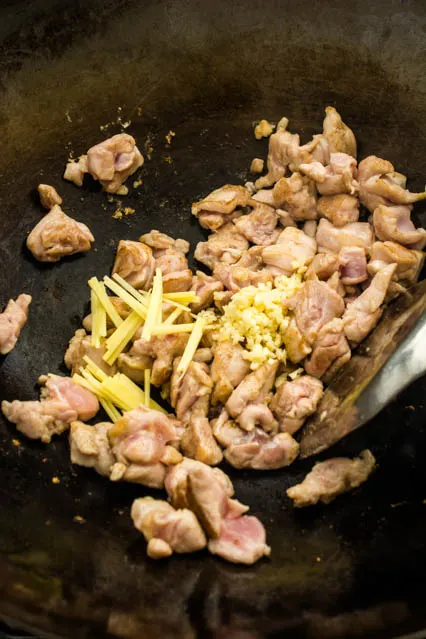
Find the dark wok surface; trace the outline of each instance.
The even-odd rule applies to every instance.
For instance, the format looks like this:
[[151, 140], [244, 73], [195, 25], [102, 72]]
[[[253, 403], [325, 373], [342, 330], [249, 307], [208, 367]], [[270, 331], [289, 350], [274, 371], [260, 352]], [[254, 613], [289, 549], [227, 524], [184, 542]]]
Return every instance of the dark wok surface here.
[[[320, 129], [324, 105], [334, 104], [353, 128], [360, 143], [360, 157], [373, 152], [397, 163], [397, 170], [408, 173], [412, 188], [422, 190], [426, 174], [425, 134], [426, 64], [423, 40], [426, 11], [423, 1], [360, 2], [303, 2], [182, 1], [138, 2], [114, 0], [75, 2], [7, 2], [0, 11], [0, 128], [4, 147], [0, 159], [0, 303], [24, 290], [34, 296], [29, 322], [15, 350], [0, 362], [0, 398], [35, 399], [38, 374], [63, 371], [63, 353], [88, 304], [87, 277], [108, 273], [119, 238], [135, 239], [152, 227], [197, 242], [203, 233], [189, 214], [190, 202], [218, 185], [247, 179], [251, 157], [265, 153], [267, 145], [253, 140], [252, 120], [289, 116], [292, 130], [302, 129], [307, 136]], [[145, 558], [145, 543], [131, 525], [128, 511], [134, 497], [145, 493], [139, 486], [111, 484], [87, 470], [70, 466], [66, 436], [47, 447], [16, 436], [15, 430], [0, 419], [0, 620], [46, 637], [123, 637], [147, 639], [280, 639], [284, 637], [394, 637], [426, 627], [424, 567], [426, 559], [425, 380], [410, 388], [369, 426], [336, 447], [332, 452], [354, 454], [369, 445], [377, 457], [380, 468], [364, 487], [328, 506], [294, 513], [284, 492], [311, 468], [310, 460], [271, 474], [231, 472], [238, 496], [264, 522], [273, 551], [271, 560], [246, 568], [228, 565], [205, 554], [156, 563]], [[118, 118], [133, 121], [128, 130], [142, 147], [149, 136], [154, 150], [142, 171], [144, 184], [122, 201], [137, 213], [120, 221], [112, 218], [116, 206], [89, 181], [82, 191], [60, 180], [70, 149], [77, 155], [104, 137], [99, 127]], [[33, 190], [41, 180], [56, 186], [64, 198], [64, 210], [90, 226], [96, 238], [95, 250], [52, 266], [37, 265], [23, 248], [26, 235], [42, 214]], [[169, 149], [164, 138], [170, 128], [177, 132]], [[119, 126], [110, 126], [108, 133], [119, 132]], [[419, 220], [426, 220], [418, 206]]]

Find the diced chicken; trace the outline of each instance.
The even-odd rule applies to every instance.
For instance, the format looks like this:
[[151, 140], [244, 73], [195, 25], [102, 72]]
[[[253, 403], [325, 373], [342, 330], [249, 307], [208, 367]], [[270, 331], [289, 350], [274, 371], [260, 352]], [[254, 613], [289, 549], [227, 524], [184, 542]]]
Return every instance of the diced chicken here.
[[216, 539], [211, 539], [208, 544], [208, 549], [211, 553], [219, 556], [233, 563], [239, 563], [250, 565], [254, 563], [262, 557], [270, 555], [270, 548], [266, 543], [266, 536], [264, 528], [260, 521], [256, 517], [250, 516], [243, 516], [235, 519], [227, 519], [223, 520], [220, 536]]
[[357, 246], [363, 248], [368, 255], [374, 240], [373, 231], [371, 225], [366, 222], [353, 222], [339, 228], [337, 228], [326, 219], [322, 218], [319, 222], [316, 237], [319, 252], [324, 252], [339, 253], [340, 249], [345, 246]]
[[315, 277], [321, 280], [328, 280], [339, 268], [339, 256], [332, 253], [318, 253], [313, 258], [305, 274], [305, 279], [315, 279]]
[[389, 162], [375, 156], [369, 156], [360, 162], [358, 169], [358, 174], [360, 186], [360, 192], [359, 192], [361, 203], [373, 213], [379, 205], [390, 206], [394, 204], [399, 205], [408, 205], [426, 198], [426, 192], [416, 193], [410, 193], [406, 188], [406, 177], [399, 173], [395, 172], [393, 165]]
[[195, 515], [189, 509], [175, 510], [168, 502], [161, 500], [155, 500], [150, 497], [135, 499], [132, 505], [131, 514], [134, 525], [144, 536], [148, 543], [147, 554], [153, 559], [158, 559], [169, 556], [174, 552], [179, 553], [190, 553], [203, 549], [206, 545], [207, 541], [203, 531]]
[[243, 380], [250, 373], [250, 364], [243, 356], [244, 350], [239, 344], [235, 345], [229, 342], [219, 342], [215, 348], [214, 353], [214, 358], [211, 367], [211, 376], [214, 386], [211, 401], [212, 405], [223, 404], [226, 402], [233, 391]]
[[148, 368], [152, 368], [151, 375], [151, 383], [156, 386], [162, 385], [170, 378], [172, 371], [173, 359], [183, 353], [188, 340], [188, 334], [184, 333], [179, 333], [160, 336], [153, 336], [148, 342], [142, 338], [136, 340], [129, 352], [119, 356], [118, 361], [118, 365], [120, 370], [131, 377], [135, 382], [143, 382], [144, 370]]
[[46, 385], [42, 388], [40, 401], [25, 401], [15, 400], [11, 402], [3, 401], [1, 406], [3, 413], [8, 420], [16, 425], [18, 430], [31, 439], [40, 439], [45, 443], [49, 443], [53, 434], [60, 434], [69, 428], [70, 423], [77, 420], [86, 421], [92, 418], [99, 410], [98, 398], [89, 391], [77, 385], [71, 378], [50, 375], [39, 377], [39, 383]]
[[54, 206], [49, 213], [44, 216], [33, 229], [29, 235], [26, 243], [28, 248], [37, 260], [45, 262], [55, 262], [66, 256], [72, 255], [79, 252], [85, 252], [90, 250], [91, 242], [94, 242], [94, 238], [88, 227], [84, 224], [78, 222], [64, 213], [59, 206]]
[[396, 263], [397, 267], [395, 272], [395, 276], [399, 282], [406, 285], [410, 285], [416, 282], [423, 266], [425, 255], [422, 251], [408, 249], [397, 243], [386, 241], [384, 242], [375, 242], [372, 248], [370, 261], [367, 267], [368, 273], [372, 276], [389, 264]]
[[223, 460], [223, 455], [221, 450], [213, 436], [211, 428], [208, 419], [203, 414], [199, 415], [197, 412], [189, 416], [189, 423], [185, 431], [182, 436], [180, 444], [183, 452], [187, 456], [210, 466], [219, 464]]
[[220, 310], [223, 310], [226, 305], [231, 301], [233, 295], [233, 291], [222, 291], [220, 292], [215, 292], [214, 295], [214, 303], [216, 307]]
[[202, 200], [192, 205], [192, 214], [198, 217], [201, 226], [210, 230], [216, 231], [228, 222], [242, 214], [241, 208], [247, 206], [250, 198], [250, 193], [244, 186], [226, 185], [211, 193]]
[[359, 216], [359, 201], [357, 197], [344, 193], [345, 194], [331, 195], [325, 195], [319, 198], [317, 204], [317, 209], [320, 217], [327, 218], [335, 227], [342, 227], [349, 223], [358, 222]]
[[195, 352], [193, 357], [193, 361], [201, 363], [209, 363], [211, 362], [213, 358], [213, 354], [212, 349], [207, 347], [202, 347], [204, 348], [198, 348]]
[[232, 417], [237, 418], [249, 404], [261, 404], [266, 400], [272, 388], [278, 367], [278, 363], [267, 363], [262, 365], [256, 370], [245, 377], [242, 381], [233, 391], [226, 403], [226, 408], [228, 412]]
[[366, 256], [364, 248], [356, 247], [343, 246], [339, 253], [339, 265], [342, 284], [352, 286], [360, 283], [368, 279]]
[[341, 277], [340, 272], [336, 271], [331, 276], [327, 281], [327, 285], [331, 288], [343, 298], [346, 294], [346, 289], [341, 280]]
[[317, 227], [317, 222], [314, 220], [307, 220], [303, 225], [303, 232], [308, 236], [314, 239], [316, 235]]
[[318, 335], [320, 329], [333, 319], [341, 316], [344, 310], [344, 303], [340, 295], [325, 283], [318, 280], [307, 280], [304, 285], [287, 303], [290, 309], [294, 310], [297, 326], [303, 337], [309, 344], [313, 344]]
[[12, 351], [16, 344], [20, 334], [28, 319], [28, 311], [32, 298], [30, 295], [22, 294], [15, 301], [10, 299], [4, 311], [0, 315], [0, 354], [5, 355]]
[[379, 205], [375, 210], [373, 216], [373, 221], [375, 233], [378, 238], [383, 241], [393, 241], [413, 249], [423, 249], [426, 243], [426, 230], [422, 228], [415, 228], [410, 216], [411, 211], [409, 206], [389, 206]]
[[195, 313], [212, 305], [215, 292], [223, 291], [223, 286], [222, 282], [218, 282], [215, 278], [208, 275], [201, 271], [196, 271], [196, 275], [193, 276], [191, 288], [190, 290], [194, 291], [199, 298], [199, 301], [191, 304], [191, 310]]
[[265, 404], [257, 403], [253, 403], [246, 406], [240, 414], [237, 419], [239, 426], [244, 430], [248, 432], [254, 430], [256, 426], [260, 426], [265, 432], [277, 432], [278, 428], [278, 424], [269, 408]]
[[291, 435], [298, 431], [303, 425], [307, 417], [314, 413], [323, 394], [323, 384], [317, 379], [308, 375], [302, 375], [302, 376], [290, 382], [284, 381], [278, 388], [271, 402], [270, 407], [277, 418], [279, 422], [280, 430]]
[[133, 137], [124, 133], [120, 133], [90, 148], [87, 153], [87, 170], [92, 176], [92, 177], [100, 182], [107, 193], [114, 193], [123, 194], [122, 186], [127, 179], [132, 174], [143, 165], [144, 159], [139, 150]]
[[90, 468], [94, 468], [99, 474], [109, 477], [111, 469], [116, 460], [112, 452], [108, 436], [108, 432], [113, 424], [107, 422], [99, 423], [94, 426], [91, 426], [78, 421], [71, 423], [70, 434], [71, 463]]
[[348, 154], [356, 158], [357, 152], [357, 146], [355, 137], [352, 131], [342, 120], [341, 116], [334, 107], [329, 106], [325, 108], [326, 115], [323, 124], [323, 136], [328, 143], [329, 149], [331, 153], [343, 153]]
[[56, 205], [61, 205], [63, 201], [59, 194], [53, 186], [45, 184], [39, 184], [37, 188], [40, 197], [40, 201], [43, 208], [50, 210]]
[[255, 205], [251, 213], [239, 217], [234, 223], [239, 232], [251, 242], [260, 246], [266, 246], [276, 243], [281, 230], [277, 230], [278, 216], [275, 210], [270, 206], [260, 203], [254, 203]]
[[190, 471], [202, 468], [208, 472], [211, 483], [219, 483], [227, 496], [232, 497], [234, 490], [231, 480], [223, 471], [218, 468], [213, 468], [199, 461], [184, 457], [181, 462], [169, 468], [165, 482], [165, 488], [172, 504], [176, 508], [189, 508], [187, 495], [188, 489], [188, 476]]
[[[261, 189], [253, 194], [252, 201], [254, 201], [271, 207], [276, 209], [277, 205], [275, 201], [273, 193], [273, 189]], [[259, 178], [262, 179], [264, 178]]]
[[323, 327], [319, 332], [310, 357], [305, 363], [304, 367], [308, 375], [318, 378], [322, 378], [324, 382], [328, 383], [337, 372], [351, 357], [351, 351], [344, 332], [344, 325], [342, 319], [334, 319]]
[[357, 174], [356, 167], [356, 161], [352, 156], [342, 153], [331, 153], [330, 158], [330, 162], [325, 166], [319, 162], [313, 162], [306, 164], [301, 164], [299, 170], [305, 175], [315, 182], [318, 190], [320, 194], [329, 196], [345, 193], [353, 195], [358, 191], [358, 183], [356, 179]]
[[272, 436], [267, 434], [260, 428], [258, 428], [246, 433], [227, 447], [224, 454], [226, 460], [234, 467], [238, 469], [269, 470], [277, 469], [285, 467], [291, 464], [297, 458], [299, 451], [299, 445], [293, 437], [287, 432], [276, 434]]
[[251, 285], [256, 286], [260, 283], [273, 282], [273, 275], [268, 270], [260, 268], [263, 266], [262, 252], [263, 250], [261, 246], [253, 246], [246, 252], [242, 256], [236, 263], [231, 265], [220, 262], [216, 263], [213, 269], [213, 276], [222, 282], [227, 289], [234, 292]]
[[188, 266], [188, 262], [185, 256], [189, 249], [189, 243], [181, 239], [176, 240], [162, 233], [154, 230], [149, 233], [141, 236], [139, 240], [152, 249], [155, 260], [155, 268], [159, 268], [162, 272], [163, 278], [163, 291], [167, 293], [183, 291], [187, 291], [191, 287], [193, 275]]
[[382, 313], [381, 307], [384, 302], [389, 286], [396, 270], [397, 265], [394, 263], [387, 266], [382, 269], [375, 275], [367, 289], [352, 302], [347, 307], [342, 319], [343, 319], [345, 334], [350, 343], [356, 344], [362, 341], [375, 326], [379, 320]]
[[71, 370], [71, 374], [77, 373], [81, 367], [85, 365], [84, 357], [87, 356], [100, 368], [108, 375], [114, 375], [116, 366], [110, 366], [102, 359], [105, 352], [105, 347], [96, 348], [91, 345], [91, 336], [87, 334], [84, 329], [78, 329], [70, 341], [64, 357], [64, 361], [68, 369]]
[[243, 254], [249, 247], [249, 242], [244, 236], [240, 234], [234, 224], [230, 223], [224, 225], [218, 232], [209, 236], [207, 242], [199, 242], [195, 250], [194, 257], [199, 261], [203, 263], [212, 270], [214, 266], [219, 260], [228, 264], [232, 264], [239, 260]]
[[135, 409], [124, 414], [107, 432], [116, 461], [111, 470], [110, 478], [114, 481], [122, 480], [142, 484], [154, 488], [163, 488], [166, 474], [166, 465], [177, 463], [183, 458], [173, 449], [175, 454], [171, 455], [169, 443], [175, 441], [177, 434], [173, 421], [161, 412], [149, 409], [143, 406], [139, 406]]
[[175, 239], [155, 229], [139, 237], [139, 241], [149, 246], [154, 251], [154, 257], [158, 258], [161, 253], [156, 253], [162, 251], [169, 249], [174, 249], [184, 254], [188, 253], [190, 246], [189, 242], [181, 238]]
[[359, 457], [352, 460], [347, 458], [335, 458], [316, 463], [311, 471], [301, 483], [288, 489], [287, 494], [293, 501], [295, 507], [302, 507], [316, 504], [320, 501], [327, 504], [334, 500], [337, 496], [359, 486], [366, 481], [375, 468], [375, 458], [369, 450], [364, 450]]
[[254, 158], [251, 163], [250, 168], [250, 172], [254, 174], [259, 174], [263, 172], [264, 168], [264, 160], [260, 158]]
[[118, 247], [112, 272], [118, 274], [136, 289], [150, 290], [155, 269], [155, 261], [150, 247], [141, 242], [125, 240], [120, 240]]
[[173, 372], [171, 382], [170, 402], [175, 409], [177, 418], [186, 425], [189, 422], [191, 415], [207, 415], [210, 396], [212, 391], [213, 383], [208, 373], [210, 368], [205, 364], [191, 361], [186, 372], [183, 376], [177, 370], [180, 362], [180, 358], [175, 358], [173, 365]]
[[276, 183], [273, 189], [273, 195], [276, 208], [284, 208], [290, 215], [293, 220], [300, 221], [317, 219], [315, 187], [312, 181], [297, 171], [288, 178], [283, 177]]
[[305, 234], [302, 230], [292, 227], [288, 227], [283, 230], [278, 239], [277, 244], [265, 247], [262, 252], [262, 258], [268, 269], [275, 275], [290, 275], [302, 266], [309, 264], [312, 260], [316, 252], [317, 246], [316, 240]]
[[283, 341], [285, 345], [288, 357], [290, 361], [296, 364], [302, 361], [310, 353], [312, 349], [308, 342], [304, 338], [297, 325], [295, 317], [291, 317], [289, 323], [288, 327], [283, 337]]
[[87, 161], [87, 155], [81, 155], [77, 161], [73, 160], [67, 163], [65, 171], [63, 176], [65, 180], [72, 182], [77, 186], [80, 187], [83, 185], [83, 181], [84, 175], [88, 172]]

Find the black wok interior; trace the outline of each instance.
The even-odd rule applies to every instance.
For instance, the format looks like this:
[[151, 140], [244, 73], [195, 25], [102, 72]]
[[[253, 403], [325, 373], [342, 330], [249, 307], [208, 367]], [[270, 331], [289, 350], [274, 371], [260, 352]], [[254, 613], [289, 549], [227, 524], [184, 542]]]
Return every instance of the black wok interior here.
[[[88, 302], [87, 278], [108, 274], [119, 238], [134, 239], [153, 228], [197, 242], [204, 234], [190, 214], [190, 203], [222, 183], [244, 183], [252, 157], [266, 154], [267, 142], [256, 142], [251, 126], [256, 119], [289, 117], [292, 131], [300, 130], [305, 138], [320, 130], [325, 105], [334, 105], [357, 135], [360, 157], [373, 153], [390, 160], [409, 177], [412, 190], [422, 190], [426, 179], [426, 61], [424, 45], [426, 6], [422, 0], [298, 0], [33, 0], [8, 0], [0, 8], [0, 131], [4, 149], [0, 157], [0, 304], [24, 291], [33, 295], [30, 318], [16, 349], [0, 362], [0, 398], [36, 399], [36, 378], [44, 372], [65, 373], [62, 358], [69, 339], [80, 323]], [[203, 553], [156, 563], [145, 557], [145, 542], [131, 524], [128, 511], [134, 497], [145, 494], [142, 487], [109, 483], [89, 470], [71, 466], [65, 435], [48, 446], [19, 437], [13, 427], [0, 418], [0, 620], [12, 628], [46, 637], [173, 639], [266, 639], [326, 637], [399, 637], [425, 628], [426, 502], [425, 379], [413, 385], [373, 422], [327, 453], [355, 454], [368, 445], [377, 457], [379, 469], [364, 486], [330, 505], [294, 512], [284, 490], [302, 478], [312, 465], [310, 459], [273, 473], [231, 472], [237, 495], [264, 522], [273, 556], [251, 567], [233, 566]], [[60, 179], [70, 151], [78, 156], [109, 133], [120, 132], [119, 117], [142, 148], [154, 147], [142, 170], [143, 184], [122, 201], [137, 212], [120, 220], [112, 218], [117, 206], [89, 180], [81, 190]], [[51, 265], [36, 264], [24, 247], [26, 235], [43, 214], [34, 190], [40, 181], [55, 185], [63, 196], [65, 212], [88, 224], [96, 238], [95, 251]], [[425, 209], [418, 205], [416, 221], [426, 224]], [[169, 147], [164, 139], [170, 128], [177, 133]]]

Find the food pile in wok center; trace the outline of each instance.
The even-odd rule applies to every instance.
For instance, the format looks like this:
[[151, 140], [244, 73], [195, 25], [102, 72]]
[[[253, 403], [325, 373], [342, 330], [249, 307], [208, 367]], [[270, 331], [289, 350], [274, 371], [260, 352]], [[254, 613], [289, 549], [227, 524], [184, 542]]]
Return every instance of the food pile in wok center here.
[[[423, 263], [426, 232], [411, 221], [412, 205], [426, 195], [406, 190], [406, 178], [387, 161], [371, 155], [357, 163], [356, 138], [335, 109], [327, 106], [322, 132], [302, 146], [298, 135], [289, 132], [286, 117], [275, 126], [263, 120], [255, 128], [255, 137], [270, 136], [265, 174], [263, 160], [255, 157], [250, 168], [257, 181], [220, 187], [192, 206], [192, 213], [211, 235], [195, 247], [195, 257], [205, 268], [194, 273], [188, 267], [189, 242], [154, 230], [134, 241], [120, 240], [110, 276], [89, 278], [91, 311], [70, 341], [65, 357], [70, 376], [42, 375], [40, 401], [2, 401], [2, 413], [25, 435], [49, 444], [52, 437], [68, 430], [72, 463], [89, 467], [112, 481], [128, 481], [166, 492], [167, 500], [150, 497], [137, 498], [130, 511], [135, 527], [146, 537], [148, 556], [157, 558], [204, 549], [234, 563], [251, 564], [270, 552], [264, 527], [234, 495], [232, 481], [218, 466], [223, 460], [237, 469], [269, 470], [289, 466], [299, 455], [298, 433], [307, 418], [314, 414], [328, 382], [351, 357], [351, 352], [379, 322], [385, 305], [417, 280]], [[54, 262], [69, 254], [89, 250], [94, 238], [87, 226], [62, 212], [62, 199], [51, 185], [39, 185], [41, 203], [49, 211], [28, 236], [27, 246], [37, 260]], [[127, 194], [125, 182], [144, 162], [133, 137], [121, 133], [97, 145], [66, 167], [64, 177], [81, 187], [86, 172], [100, 182], [107, 193]], [[375, 457], [366, 449], [355, 459], [335, 458], [316, 464], [304, 480], [286, 492], [297, 508], [330, 500], [364, 482], [375, 468]], [[0, 353], [12, 350], [27, 319], [30, 296], [21, 294], [0, 316]], [[102, 406], [109, 420], [89, 425]], [[162, 406], [151, 396], [154, 387], [161, 391]]]

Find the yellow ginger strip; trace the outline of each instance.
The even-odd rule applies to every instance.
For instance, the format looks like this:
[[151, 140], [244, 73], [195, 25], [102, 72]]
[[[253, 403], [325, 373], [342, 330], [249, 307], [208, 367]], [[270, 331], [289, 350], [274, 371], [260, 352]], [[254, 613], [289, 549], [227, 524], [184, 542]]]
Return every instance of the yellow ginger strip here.
[[[134, 392], [139, 391], [137, 392], [144, 393], [132, 380], [122, 373], [119, 374], [121, 381], [121, 383], [125, 385], [129, 390]], [[156, 401], [151, 398], [150, 401], [150, 408], [157, 410], [165, 414], [169, 412], [159, 405]]]
[[195, 328], [196, 322], [195, 323], [185, 324], [178, 324], [176, 325], [163, 323], [163, 324], [154, 328], [151, 334], [155, 336], [158, 335], [162, 335], [180, 333], [186, 333], [190, 332]]
[[141, 293], [131, 285], [123, 278], [119, 274], [115, 273], [111, 276], [120, 286], [133, 296], [137, 300], [146, 307], [146, 311], [148, 308], [147, 293]]
[[193, 329], [186, 346], [180, 362], [176, 371], [183, 376], [186, 372], [190, 363], [192, 360], [202, 337], [205, 324], [202, 316], [198, 316], [196, 321], [193, 325]]
[[112, 421], [114, 423], [119, 420], [122, 416], [122, 415], [116, 407], [109, 401], [100, 397], [99, 396], [99, 401], [105, 411], [109, 417]]
[[106, 351], [102, 359], [110, 365], [112, 365], [133, 337], [142, 324], [143, 321], [140, 316], [136, 311], [132, 311], [132, 312], [121, 325], [106, 341]]
[[183, 304], [189, 304], [194, 302], [199, 301], [199, 297], [196, 295], [195, 291], [185, 291], [183, 292], [165, 293], [163, 298], [167, 301], [174, 301], [179, 302]]
[[157, 268], [154, 278], [152, 292], [144, 326], [142, 333], [142, 338], [149, 341], [151, 337], [152, 331], [159, 315], [159, 310], [162, 306], [162, 275], [161, 270]]
[[101, 381], [105, 380], [108, 376], [101, 368], [86, 355], [86, 356], [83, 357], [83, 361], [86, 363], [86, 367], [89, 372], [100, 381]]
[[111, 301], [106, 292], [104, 284], [98, 281], [97, 277], [92, 277], [88, 282], [91, 289], [95, 292], [97, 296], [99, 301], [115, 326], [118, 327], [123, 321], [119, 314], [113, 305]]
[[172, 325], [179, 317], [182, 313], [183, 311], [181, 308], [177, 308], [164, 320], [163, 325]]
[[104, 280], [105, 285], [123, 300], [127, 303], [130, 308], [140, 315], [141, 318], [145, 319], [147, 312], [147, 308], [120, 285], [109, 277], [105, 275]]
[[73, 381], [98, 396], [98, 391], [93, 386], [90, 382], [80, 375], [76, 373], [72, 376]]
[[106, 312], [101, 304], [95, 291], [91, 288], [91, 302], [92, 324], [92, 328], [91, 345], [95, 348], [99, 348], [101, 345], [101, 338], [106, 336], [107, 331]]
[[145, 369], [144, 374], [144, 384], [145, 402], [145, 406], [149, 408], [150, 406], [150, 371], [149, 369]]

